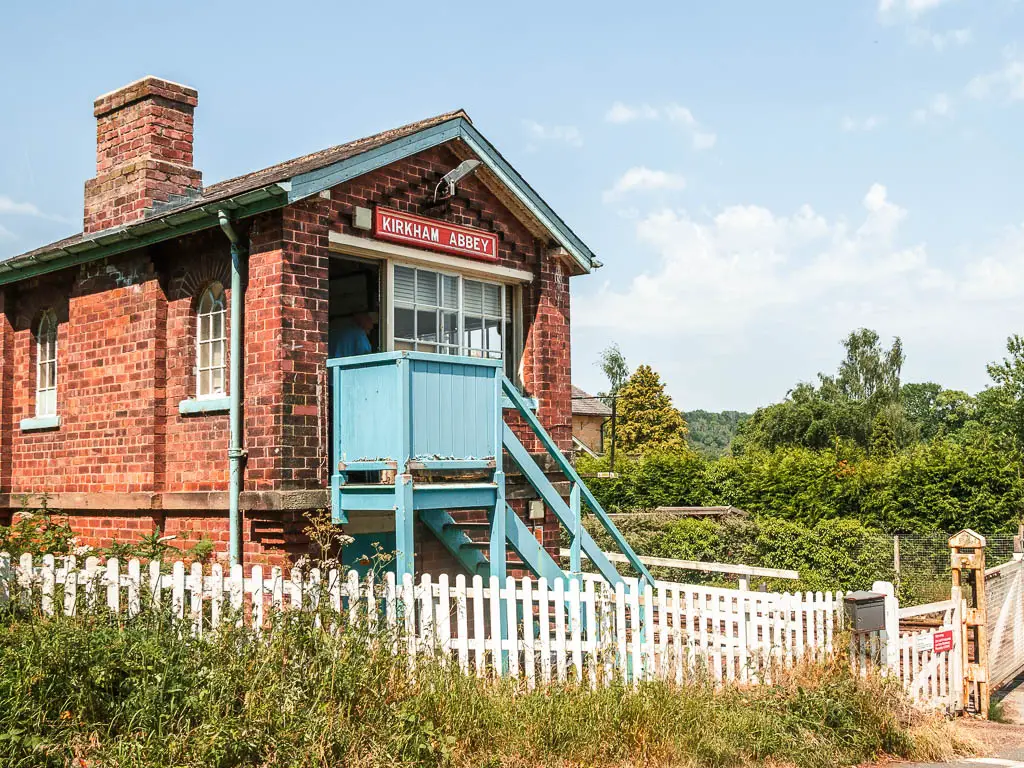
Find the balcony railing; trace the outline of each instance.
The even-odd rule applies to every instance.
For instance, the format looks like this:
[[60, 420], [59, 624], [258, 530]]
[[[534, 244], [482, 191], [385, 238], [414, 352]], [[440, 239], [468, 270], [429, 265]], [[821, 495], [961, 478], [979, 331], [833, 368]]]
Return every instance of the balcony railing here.
[[[639, 575], [653, 583], [649, 573], [540, 423], [530, 404], [503, 375], [501, 361], [403, 351], [328, 360], [332, 386], [332, 518], [346, 524], [351, 513], [394, 511], [398, 573], [413, 572], [413, 521], [417, 515], [471, 572], [483, 568], [504, 580], [506, 547], [511, 546], [535, 574], [554, 578], [566, 575], [506, 503], [503, 458], [506, 453], [570, 534], [570, 574], [579, 574], [584, 554], [610, 582], [622, 579], [583, 526], [581, 517], [586, 506], [595, 514]], [[571, 484], [570, 502], [563, 499], [503, 418], [503, 407], [514, 408]], [[487, 509], [489, 521], [488, 559], [483, 557], [478, 543], [470, 540], [448, 513], [449, 509]], [[431, 470], [433, 482], [413, 481]], [[478, 479], [466, 481], [467, 472]]]

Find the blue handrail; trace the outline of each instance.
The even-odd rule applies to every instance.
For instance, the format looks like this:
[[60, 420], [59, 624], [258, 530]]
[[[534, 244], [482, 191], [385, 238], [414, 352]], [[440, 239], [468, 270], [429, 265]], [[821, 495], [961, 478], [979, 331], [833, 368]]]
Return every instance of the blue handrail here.
[[[509, 379], [503, 376], [502, 386], [504, 394], [512, 403], [520, 415], [529, 426], [566, 477], [578, 488], [583, 500], [592, 511], [615, 542], [620, 551], [625, 554], [630, 564], [640, 575], [642, 579], [653, 585], [655, 580], [625, 539], [569, 461], [559, 449], [531, 409], [523, 396]], [[584, 550], [586, 550], [586, 531], [580, 527], [580, 536]], [[550, 506], [554, 501], [546, 498]], [[588, 551], [588, 558], [595, 560]], [[558, 501], [565, 504], [559, 495]]]

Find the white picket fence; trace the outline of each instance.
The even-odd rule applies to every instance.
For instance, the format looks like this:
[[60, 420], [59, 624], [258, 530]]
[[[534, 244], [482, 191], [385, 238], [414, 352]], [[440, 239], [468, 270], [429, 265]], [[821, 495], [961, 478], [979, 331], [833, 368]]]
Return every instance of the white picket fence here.
[[39, 606], [45, 614], [73, 614], [85, 605], [106, 605], [111, 611], [133, 617], [147, 605], [165, 605], [198, 636], [227, 620], [244, 622], [260, 632], [274, 611], [329, 609], [336, 616], [392, 628], [414, 661], [418, 654], [439, 652], [468, 672], [512, 675], [532, 686], [538, 682], [573, 679], [590, 683], [658, 679], [681, 681], [690, 674], [705, 673], [720, 681], [771, 681], [773, 673], [805, 659], [822, 659], [831, 652], [842, 621], [842, 593], [767, 593], [663, 582], [651, 587], [629, 579], [613, 588], [596, 576], [554, 581], [508, 578], [503, 585], [491, 579], [423, 575], [420, 580], [397, 583], [391, 573], [378, 582], [349, 573], [252, 568], [248, 578], [237, 565], [227, 573], [216, 563], [206, 573], [201, 565], [175, 562], [167, 573], [155, 562], [144, 568], [134, 559], [123, 569], [116, 559], [57, 562], [49, 555], [36, 567], [27, 554], [16, 565], [0, 554], [0, 602], [15, 600]]
[[[331, 627], [360, 622], [389, 633], [414, 664], [421, 654], [439, 654], [469, 673], [514, 676], [530, 687], [542, 682], [574, 680], [596, 685], [617, 680], [629, 683], [655, 679], [682, 681], [697, 673], [718, 681], [769, 682], [781, 671], [805, 660], [823, 660], [832, 653], [844, 622], [843, 592], [771, 593], [664, 582], [647, 585], [628, 578], [613, 588], [597, 575], [548, 582], [526, 578], [505, 580], [424, 575], [415, 583], [410, 577], [399, 583], [391, 572], [378, 580], [371, 574], [361, 581], [355, 572], [252, 567], [248, 577], [239, 565], [229, 570], [175, 561], [168, 570], [154, 562], [145, 567], [133, 558], [124, 569], [117, 559], [76, 561], [45, 556], [37, 566], [27, 554], [16, 563], [0, 552], [0, 604], [13, 600], [51, 615], [104, 606], [116, 614], [133, 617], [151, 606], [164, 607], [197, 636], [232, 620], [263, 632], [276, 613], [294, 610], [314, 611]], [[953, 709], [960, 693], [960, 632], [954, 631], [951, 649], [935, 652], [935, 635], [960, 625], [960, 599], [899, 610], [891, 583], [876, 582], [871, 589], [886, 594], [884, 631], [851, 634], [851, 663], [865, 675], [871, 668], [897, 675], [913, 700], [925, 707]], [[942, 613], [942, 627], [935, 631], [899, 632], [899, 618]]]

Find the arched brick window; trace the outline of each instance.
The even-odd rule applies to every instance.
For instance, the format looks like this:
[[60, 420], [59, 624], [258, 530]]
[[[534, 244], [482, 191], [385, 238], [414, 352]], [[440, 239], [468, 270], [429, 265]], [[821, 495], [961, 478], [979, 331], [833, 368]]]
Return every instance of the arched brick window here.
[[201, 296], [197, 305], [196, 342], [196, 398], [222, 397], [226, 391], [226, 306], [223, 286], [217, 281], [207, 287]]
[[37, 417], [50, 417], [57, 415], [57, 315], [51, 310], [46, 310], [39, 319], [36, 335], [36, 396], [35, 400]]

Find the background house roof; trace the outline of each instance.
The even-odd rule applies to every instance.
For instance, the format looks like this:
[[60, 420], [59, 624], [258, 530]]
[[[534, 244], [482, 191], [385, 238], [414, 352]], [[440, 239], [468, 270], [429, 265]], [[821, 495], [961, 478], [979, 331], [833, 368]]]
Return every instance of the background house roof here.
[[602, 401], [596, 398], [585, 391], [575, 386], [571, 386], [572, 408], [572, 414], [582, 416], [594, 416], [609, 417], [611, 414], [611, 409]]

